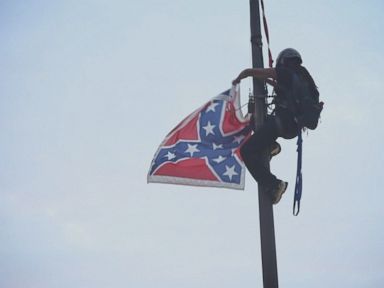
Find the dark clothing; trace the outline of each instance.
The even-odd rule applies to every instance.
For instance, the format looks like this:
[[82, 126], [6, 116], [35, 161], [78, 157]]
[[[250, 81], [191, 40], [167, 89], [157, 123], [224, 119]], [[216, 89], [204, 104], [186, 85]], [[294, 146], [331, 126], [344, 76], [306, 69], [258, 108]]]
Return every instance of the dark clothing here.
[[278, 137], [282, 137], [286, 139], [292, 139], [298, 135], [298, 128], [294, 115], [289, 108], [289, 103], [286, 92], [291, 88], [292, 82], [292, 71], [283, 67], [277, 67], [276, 70], [278, 86], [276, 90], [276, 104], [275, 115], [268, 116], [268, 117], [262, 126], [257, 129], [254, 133], [241, 148], [241, 155], [247, 168], [257, 182], [267, 186], [271, 186], [275, 184], [277, 180], [276, 176], [271, 173], [268, 168], [263, 165], [263, 158], [264, 153], [269, 153], [271, 145], [275, 142]]
[[298, 134], [298, 129], [299, 129], [293, 113], [287, 109], [277, 107], [275, 112], [275, 116], [270, 116], [268, 117], [275, 118], [278, 128], [278, 137], [281, 137], [285, 139], [290, 139], [295, 138]]
[[241, 148], [241, 155], [247, 168], [255, 180], [263, 185], [272, 186], [278, 179], [271, 173], [268, 168], [263, 165], [263, 153], [269, 153], [271, 145], [275, 142], [278, 137], [282, 137], [286, 139], [291, 139], [297, 136], [298, 132], [297, 126], [290, 112], [286, 110], [281, 110], [281, 113], [277, 113], [277, 115], [268, 117], [262, 126], [257, 129], [254, 133]]
[[290, 95], [289, 95], [292, 90], [293, 77], [293, 73], [297, 72], [285, 67], [278, 66], [275, 69], [277, 77], [276, 82], [277, 80], [277, 87], [275, 88], [276, 94], [275, 103], [276, 101], [276, 109], [284, 108], [293, 111], [295, 110], [295, 107], [292, 107], [293, 102], [289, 100]]

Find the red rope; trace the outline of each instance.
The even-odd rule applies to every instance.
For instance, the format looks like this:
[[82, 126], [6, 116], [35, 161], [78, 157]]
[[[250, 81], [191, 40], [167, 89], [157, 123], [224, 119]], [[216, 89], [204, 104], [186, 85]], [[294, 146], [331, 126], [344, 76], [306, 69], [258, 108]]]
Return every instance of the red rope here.
[[265, 1], [261, 0], [261, 4], [263, 17], [263, 22], [264, 30], [267, 41], [268, 49], [269, 67], [272, 68], [274, 60], [273, 62], [272, 54], [270, 48], [269, 34], [267, 20], [265, 15], [264, 2]]

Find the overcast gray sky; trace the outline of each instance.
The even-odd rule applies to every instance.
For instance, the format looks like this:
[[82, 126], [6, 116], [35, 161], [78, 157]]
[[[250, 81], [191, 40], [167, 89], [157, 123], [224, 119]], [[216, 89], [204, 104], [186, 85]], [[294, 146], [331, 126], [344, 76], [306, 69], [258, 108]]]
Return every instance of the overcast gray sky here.
[[[258, 217], [257, 186], [247, 173], [245, 191], [145, 183], [152, 156], [166, 134], [184, 117], [211, 98], [230, 87], [231, 81], [242, 69], [251, 66], [249, 1], [165, 1], [99, 0], [37, 1], [3, 0], [0, 4], [1, 63], [0, 70], [0, 287], [8, 288], [84, 288], [118, 287], [155, 288], [262, 287]], [[284, 152], [270, 164], [280, 178], [290, 182], [288, 192], [274, 210], [280, 287], [351, 287], [378, 288], [384, 283], [384, 248], [383, 169], [383, 93], [384, 41], [382, 36], [384, 3], [380, 0], [303, 1], [265, 0], [270, 29], [271, 45], [275, 57], [282, 48], [294, 47], [302, 53], [304, 64], [311, 72], [319, 87], [325, 106], [320, 127], [304, 137], [304, 186], [301, 215], [292, 217], [293, 190], [296, 167], [295, 141], [281, 141]], [[250, 80], [242, 83], [242, 102], [246, 103]]]

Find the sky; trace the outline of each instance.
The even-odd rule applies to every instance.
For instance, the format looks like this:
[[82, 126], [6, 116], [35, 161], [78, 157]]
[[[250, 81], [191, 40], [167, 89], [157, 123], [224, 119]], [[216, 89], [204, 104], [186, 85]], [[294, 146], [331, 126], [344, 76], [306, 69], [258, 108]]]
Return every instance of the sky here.
[[[245, 191], [146, 183], [146, 179], [151, 160], [164, 137], [176, 124], [195, 109], [228, 88], [241, 70], [251, 66], [249, 1], [82, 0], [52, 1], [2, 0], [0, 4], [0, 132], [0, 288], [95, 288], [114, 287], [157, 288], [262, 287], [257, 185], [247, 173]], [[384, 218], [382, 181], [384, 153], [381, 148], [384, 137], [382, 121], [383, 93], [384, 40], [382, 36], [384, 3], [380, 0], [303, 1], [265, 0], [272, 50], [275, 58], [280, 50], [290, 46], [299, 50], [318, 87], [325, 106], [318, 129], [304, 135], [303, 170], [304, 183], [301, 212], [297, 218], [292, 215], [293, 189], [296, 170], [296, 141], [280, 140], [283, 151], [271, 164], [272, 171], [290, 183], [288, 190], [274, 210], [279, 280], [280, 287], [323, 287], [378, 288], [384, 281]], [[244, 80], [241, 85], [242, 103], [246, 102], [251, 80]]]

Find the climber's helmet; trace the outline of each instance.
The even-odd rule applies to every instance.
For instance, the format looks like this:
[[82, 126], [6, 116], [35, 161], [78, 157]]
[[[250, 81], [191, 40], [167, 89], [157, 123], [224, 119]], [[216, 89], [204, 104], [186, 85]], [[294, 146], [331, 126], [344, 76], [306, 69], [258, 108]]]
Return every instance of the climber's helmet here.
[[276, 66], [281, 65], [285, 65], [289, 64], [288, 62], [294, 63], [299, 65], [302, 63], [302, 59], [300, 53], [296, 50], [292, 48], [289, 48], [282, 50], [279, 54], [276, 61]]

